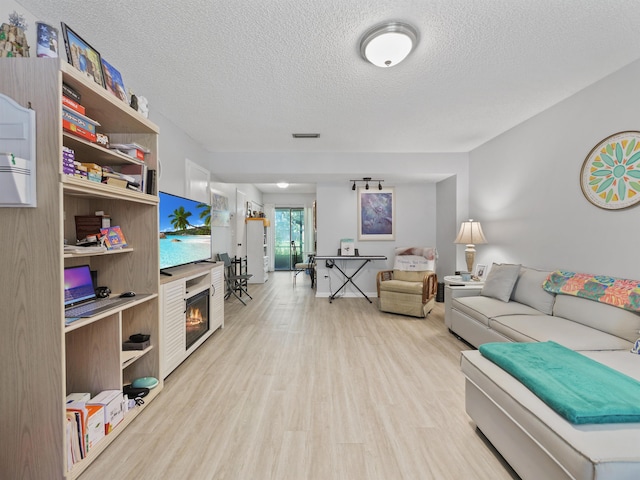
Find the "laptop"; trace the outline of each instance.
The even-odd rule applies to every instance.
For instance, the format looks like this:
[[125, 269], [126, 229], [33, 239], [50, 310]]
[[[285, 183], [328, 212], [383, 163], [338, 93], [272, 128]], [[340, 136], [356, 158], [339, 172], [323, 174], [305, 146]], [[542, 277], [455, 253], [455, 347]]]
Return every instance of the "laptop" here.
[[83, 266], [70, 267], [64, 268], [64, 294], [65, 318], [87, 318], [133, 300], [130, 298], [116, 298], [112, 299], [108, 298], [101, 299], [96, 296], [93, 282], [89, 265], [81, 265]]

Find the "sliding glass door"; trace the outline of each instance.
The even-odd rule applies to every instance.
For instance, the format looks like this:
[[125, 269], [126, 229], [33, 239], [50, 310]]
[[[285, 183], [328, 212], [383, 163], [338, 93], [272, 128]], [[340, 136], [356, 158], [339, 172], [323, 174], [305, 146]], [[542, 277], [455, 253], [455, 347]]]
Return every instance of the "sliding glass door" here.
[[275, 208], [275, 270], [292, 270], [296, 263], [304, 261], [304, 254], [305, 250], [304, 241], [304, 208]]

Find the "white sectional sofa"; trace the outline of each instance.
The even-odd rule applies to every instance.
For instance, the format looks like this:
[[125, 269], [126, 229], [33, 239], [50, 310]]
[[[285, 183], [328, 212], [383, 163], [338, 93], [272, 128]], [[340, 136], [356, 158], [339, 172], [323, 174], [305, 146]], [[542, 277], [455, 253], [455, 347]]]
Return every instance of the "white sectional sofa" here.
[[[477, 426], [523, 479], [640, 479], [640, 423], [595, 424], [575, 425], [561, 417], [514, 377], [475, 350], [462, 352], [461, 367], [466, 379], [465, 393], [466, 410]], [[548, 293], [541, 286], [550, 273], [521, 266], [516, 284], [509, 293], [482, 290], [483, 295], [453, 299], [447, 324], [453, 333], [475, 347], [488, 342], [532, 342], [553, 341], [604, 364], [640, 381], [640, 356], [630, 352], [640, 334], [640, 314], [581, 297]]]

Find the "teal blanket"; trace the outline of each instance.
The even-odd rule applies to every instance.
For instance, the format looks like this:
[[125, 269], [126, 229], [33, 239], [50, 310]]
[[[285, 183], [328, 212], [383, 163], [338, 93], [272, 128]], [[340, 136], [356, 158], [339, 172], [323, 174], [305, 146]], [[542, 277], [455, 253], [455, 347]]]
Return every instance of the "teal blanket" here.
[[615, 370], [556, 343], [551, 341], [528, 343], [489, 343], [481, 345], [479, 349], [482, 355], [495, 363], [525, 385], [551, 408], [573, 424], [592, 424], [640, 422], [640, 382]]

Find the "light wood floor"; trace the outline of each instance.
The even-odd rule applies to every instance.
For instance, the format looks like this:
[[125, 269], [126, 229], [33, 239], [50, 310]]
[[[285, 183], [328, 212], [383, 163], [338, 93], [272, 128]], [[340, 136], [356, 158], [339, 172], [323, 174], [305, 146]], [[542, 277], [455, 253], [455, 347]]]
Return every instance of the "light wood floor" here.
[[129, 479], [234, 479], [348, 480], [509, 479], [517, 478], [478, 432], [464, 411], [464, 380], [459, 368], [459, 353], [468, 347], [447, 332], [443, 320], [444, 304], [439, 303], [426, 320], [381, 313], [363, 298], [339, 298], [330, 305], [326, 298], [315, 298], [308, 276], [300, 275], [294, 288], [289, 272], [276, 272], [265, 285], [249, 285], [254, 299], [245, 307], [233, 298], [226, 301], [225, 329], [219, 331], [167, 378], [163, 392], [83, 474], [80, 480]]

